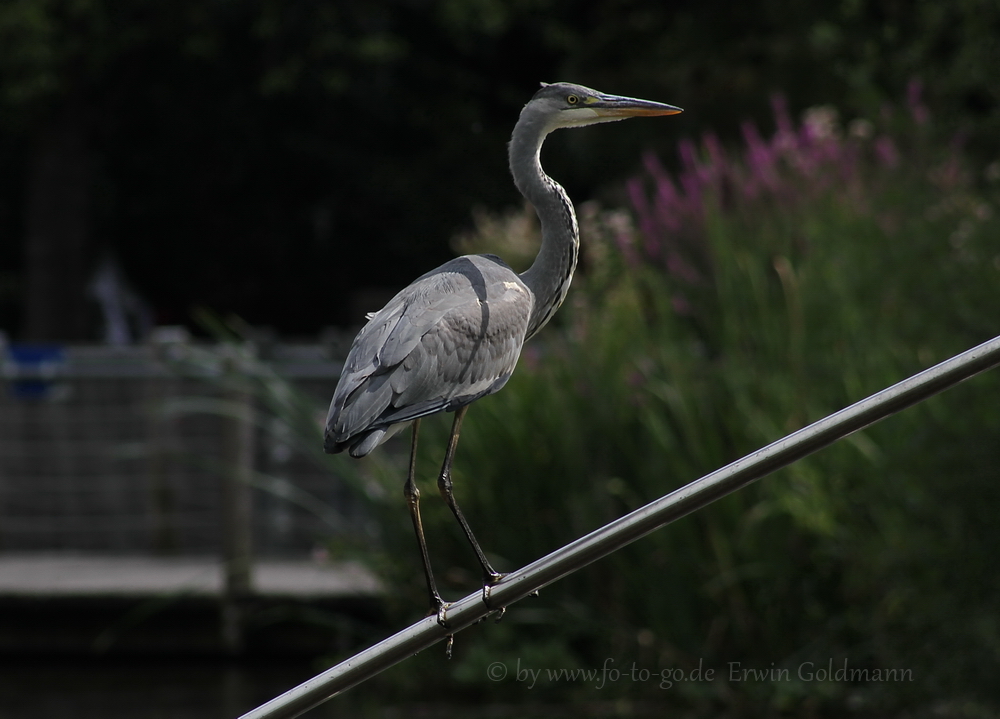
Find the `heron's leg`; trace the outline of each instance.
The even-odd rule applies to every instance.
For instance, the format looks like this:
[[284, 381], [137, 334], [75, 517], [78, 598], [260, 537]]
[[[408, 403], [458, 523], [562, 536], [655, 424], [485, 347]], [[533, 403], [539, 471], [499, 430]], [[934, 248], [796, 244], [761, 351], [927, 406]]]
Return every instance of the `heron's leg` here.
[[495, 570], [490, 564], [472, 532], [454, 497], [451, 475], [451, 467], [458, 441], [462, 421], [468, 409], [467, 405], [456, 410], [452, 429], [448, 444], [444, 461], [438, 483], [439, 490], [458, 521], [463, 531], [474, 550], [481, 565], [484, 578], [484, 600], [488, 605], [489, 588], [500, 580], [503, 575]]
[[423, 564], [431, 608], [429, 614], [437, 614], [439, 624], [446, 625], [444, 613], [445, 604], [438, 591], [431, 566], [419, 509], [419, 501], [420, 493], [414, 481], [417, 451], [417, 442], [420, 420], [415, 419], [412, 428], [411, 451], [407, 480], [404, 486], [404, 495], [407, 501]]

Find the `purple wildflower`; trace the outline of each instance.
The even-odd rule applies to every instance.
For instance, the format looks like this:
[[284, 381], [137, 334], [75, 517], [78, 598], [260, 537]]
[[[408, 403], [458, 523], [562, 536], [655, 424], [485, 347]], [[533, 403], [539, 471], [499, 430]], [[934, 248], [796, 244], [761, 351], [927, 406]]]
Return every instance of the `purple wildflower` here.
[[875, 156], [879, 163], [884, 166], [889, 168], [893, 168], [897, 166], [899, 162], [899, 153], [893, 140], [889, 137], [885, 135], [879, 135], [874, 142], [874, 148]]
[[919, 125], [925, 125], [929, 120], [930, 115], [929, 111], [922, 101], [923, 85], [919, 78], [912, 78], [907, 86], [907, 104], [914, 121]]
[[[652, 187], [640, 180], [632, 180], [626, 185], [645, 247], [621, 240], [617, 242], [630, 262], [638, 258], [656, 263], [676, 284], [677, 294], [673, 300], [675, 312], [686, 314], [692, 313], [685, 289], [703, 285], [711, 275], [711, 251], [704, 241], [705, 225], [715, 211], [744, 217], [777, 206], [784, 212], [816, 198], [833, 194], [835, 200], [856, 205], [865, 200], [867, 183], [862, 161], [869, 151], [876, 167], [896, 168], [902, 159], [893, 139], [885, 135], [874, 136], [874, 127], [870, 121], [854, 121], [848, 134], [843, 133], [834, 107], [818, 107], [807, 110], [800, 124], [793, 123], [784, 97], [772, 97], [776, 131], [764, 138], [754, 124], [745, 121], [741, 126], [744, 146], [739, 154], [726, 152], [716, 135], [706, 132], [699, 144], [687, 139], [678, 144], [679, 169], [669, 173], [655, 156], [647, 153], [642, 159]], [[920, 99], [922, 88], [918, 81], [911, 82], [908, 93], [909, 109], [917, 123], [925, 123], [929, 116]], [[946, 167], [939, 175], [942, 183], [952, 182], [956, 172]], [[891, 121], [888, 107], [882, 113], [884, 121]]]

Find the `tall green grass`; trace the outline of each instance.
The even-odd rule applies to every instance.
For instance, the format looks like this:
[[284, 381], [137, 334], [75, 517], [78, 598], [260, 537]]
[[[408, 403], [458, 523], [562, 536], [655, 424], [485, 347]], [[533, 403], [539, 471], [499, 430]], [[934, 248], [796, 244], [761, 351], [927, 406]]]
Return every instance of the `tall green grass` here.
[[[585, 268], [556, 324], [525, 348], [517, 372], [503, 391], [474, 405], [466, 421], [455, 467], [456, 493], [482, 543], [500, 568], [514, 568], [755, 449], [1000, 332], [1000, 230], [997, 186], [976, 179], [955, 147], [935, 147], [926, 128], [898, 116], [883, 126], [852, 124], [852, 135], [823, 113], [796, 127], [778, 107], [778, 130], [767, 140], [748, 127], [746, 147], [726, 153], [711, 139], [681, 146], [682, 168], [672, 176], [648, 158], [649, 174], [630, 185], [637, 231], [618, 213], [584, 212]], [[511, 608], [503, 623], [460, 635], [448, 678], [474, 696], [514, 702], [548, 696], [578, 702], [654, 700], [705, 711], [724, 708], [732, 712], [859, 710], [986, 716], [1000, 707], [992, 676], [1000, 658], [999, 555], [1000, 378], [992, 372], [849, 438], [648, 537]], [[673, 667], [715, 666], [716, 682], [682, 682], [666, 693], [654, 684], [622, 681], [599, 691], [583, 683], [535, 687], [486, 680], [487, 664], [599, 667], [608, 657], [656, 671]], [[476, 562], [432, 488], [450, 419], [425, 423], [420, 461], [431, 550], [447, 592], [457, 595], [477, 586]], [[828, 659], [854, 667], [911, 669], [913, 682], [798, 682], [797, 669], [804, 661], [825, 667]], [[406, 550], [399, 587], [419, 602], [419, 569], [401, 500], [398, 537]], [[728, 681], [730, 661], [745, 667], [790, 669], [789, 681]], [[436, 685], [442, 667], [426, 657], [406, 675]]]

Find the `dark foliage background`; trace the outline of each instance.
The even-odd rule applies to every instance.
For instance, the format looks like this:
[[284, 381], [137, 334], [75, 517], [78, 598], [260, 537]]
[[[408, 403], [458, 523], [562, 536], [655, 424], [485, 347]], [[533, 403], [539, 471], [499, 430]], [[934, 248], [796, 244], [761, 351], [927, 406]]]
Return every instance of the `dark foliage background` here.
[[259, 0], [153, 3], [142, 0], [3, 0], [0, 13], [0, 327], [20, 338], [69, 339], [96, 337], [95, 321], [79, 296], [101, 256], [112, 251], [162, 323], [188, 323], [192, 306], [206, 306], [297, 335], [352, 321], [351, 296], [364, 287], [395, 288], [449, 256], [448, 238], [468, 224], [473, 206], [499, 208], [519, 202], [506, 174], [504, 146], [519, 109], [541, 80], [565, 79], [682, 105], [687, 113], [669, 123], [638, 123], [556, 136], [547, 153], [547, 167], [579, 201], [597, 195], [637, 167], [640, 148], [667, 149], [679, 137], [712, 128], [725, 139], [735, 137], [741, 120], [767, 117], [770, 94], [781, 91], [795, 110], [829, 102], [854, 115], [876, 115], [886, 99], [898, 99], [912, 76], [922, 78], [942, 136], [960, 136], [986, 160], [997, 152], [1000, 10], [995, 2], [822, 2], [806, 4], [777, 0], [732, 5], [715, 0], [664, 4], [627, 0], [374, 0], [367, 3]]

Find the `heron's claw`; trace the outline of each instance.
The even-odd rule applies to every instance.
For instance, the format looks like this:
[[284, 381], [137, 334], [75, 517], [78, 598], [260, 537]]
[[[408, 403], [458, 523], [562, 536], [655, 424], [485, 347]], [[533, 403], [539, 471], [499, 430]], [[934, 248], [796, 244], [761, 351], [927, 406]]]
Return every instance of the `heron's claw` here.
[[450, 604], [443, 601], [439, 595], [432, 595], [431, 601], [431, 605], [425, 617], [435, 616], [438, 624], [443, 628], [449, 629], [450, 625], [447, 619], [447, 610]]
[[433, 606], [431, 610], [427, 616], [436, 615], [437, 624], [446, 629], [450, 628], [446, 613], [450, 604], [442, 602], [437, 605], [436, 610]]
[[[427, 616], [436, 616], [436, 620], [439, 626], [445, 629], [450, 629], [450, 625], [447, 619], [446, 612], [450, 604], [444, 602], [438, 595], [435, 600]], [[450, 660], [452, 657], [452, 652], [454, 641], [454, 635], [449, 633], [446, 637], [446, 644], [445, 648], [446, 658]]]
[[506, 607], [502, 607], [494, 608], [491, 603], [491, 588], [501, 581], [506, 574], [495, 572], [487, 573], [484, 579], [484, 583], [482, 593], [482, 599], [487, 608], [496, 612], [495, 622], [499, 622], [502, 619], [506, 611]]
[[505, 574], [496, 572], [492, 572], [484, 576], [484, 582], [482, 592], [482, 598], [484, 603], [489, 608], [493, 608], [490, 603], [491, 589], [502, 580]]

